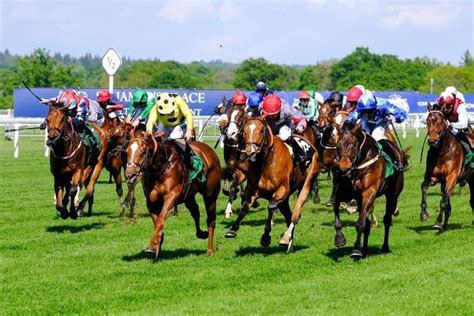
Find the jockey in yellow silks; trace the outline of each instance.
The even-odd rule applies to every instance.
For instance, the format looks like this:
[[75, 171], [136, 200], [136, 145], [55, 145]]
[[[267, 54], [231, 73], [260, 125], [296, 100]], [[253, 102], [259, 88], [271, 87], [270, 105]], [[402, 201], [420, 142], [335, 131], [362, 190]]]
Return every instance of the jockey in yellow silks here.
[[194, 119], [193, 114], [185, 100], [177, 94], [171, 93], [163, 92], [158, 94], [155, 104], [151, 110], [146, 127], [147, 132], [153, 132], [155, 124], [158, 123], [157, 132], [164, 132], [166, 136], [172, 139], [180, 139], [185, 138], [186, 141], [190, 141], [194, 139]]

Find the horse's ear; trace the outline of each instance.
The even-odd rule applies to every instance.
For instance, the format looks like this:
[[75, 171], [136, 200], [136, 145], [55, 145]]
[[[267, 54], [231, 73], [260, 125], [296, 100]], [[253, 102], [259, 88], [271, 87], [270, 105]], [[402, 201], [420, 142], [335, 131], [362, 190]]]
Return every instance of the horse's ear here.
[[354, 133], [361, 128], [361, 123], [357, 123], [352, 129], [351, 131]]
[[429, 102], [428, 101], [427, 108], [428, 112], [431, 112], [433, 109], [433, 105]]

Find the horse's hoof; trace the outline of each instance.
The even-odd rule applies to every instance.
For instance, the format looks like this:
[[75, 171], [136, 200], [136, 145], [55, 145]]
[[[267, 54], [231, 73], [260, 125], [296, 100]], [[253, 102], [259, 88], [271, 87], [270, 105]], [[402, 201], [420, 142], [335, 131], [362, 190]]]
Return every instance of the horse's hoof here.
[[[75, 211], [77, 212], [77, 216], [79, 217], [83, 217], [84, 216], [82, 208], [79, 208]], [[90, 217], [90, 214], [89, 215]]]
[[393, 214], [394, 217], [398, 217], [400, 214], [400, 213], [398, 206]]
[[208, 231], [199, 231], [197, 232], [196, 233], [196, 237], [200, 239], [207, 239], [209, 235]]
[[429, 216], [428, 212], [424, 211], [423, 210], [420, 214], [420, 220], [423, 222], [428, 220]]
[[144, 251], [145, 253], [149, 253], [154, 254], [156, 253], [156, 251], [155, 247], [152, 246], [148, 246]]
[[225, 212], [225, 219], [230, 219], [232, 216], [233, 215], [233, 211], [231, 209], [227, 209]]
[[320, 195], [315, 195], [312, 200], [313, 204], [319, 204], [321, 201], [320, 197], [318, 196]]
[[432, 226], [432, 227], [441, 231], [442, 229], [443, 231], [443, 225], [441, 223], [437, 222]]
[[325, 205], [329, 207], [333, 207], [334, 205], [334, 201], [330, 200], [328, 201], [327, 201]]
[[381, 249], [382, 252], [385, 253], [389, 253], [390, 251], [390, 249], [388, 245], [387, 246], [383, 245]]
[[336, 235], [335, 238], [334, 243], [337, 248], [340, 248], [346, 245], [346, 241], [345, 236], [341, 234], [342, 235]]
[[78, 213], [75, 211], [70, 211], [69, 216], [72, 218], [70, 219], [76, 220], [78, 217]]
[[290, 237], [285, 233], [279, 242], [279, 245], [284, 247], [288, 247], [290, 244]]
[[60, 214], [59, 214], [62, 219], [67, 219], [69, 217], [69, 213], [66, 211], [61, 211]]
[[364, 257], [361, 251], [355, 249], [355, 251], [354, 249], [350, 255], [351, 258], [355, 260], [362, 259]]
[[264, 235], [266, 234], [262, 235], [261, 239], [260, 240], [260, 245], [263, 247], [268, 247], [271, 243], [271, 236], [269, 235]]
[[258, 208], [260, 206], [259, 202], [255, 201], [251, 206], [251, 208]]
[[212, 250], [208, 250], [207, 253], [208, 256], [211, 257], [214, 255], [214, 251]]
[[379, 225], [378, 221], [376, 221], [371, 224], [371, 228], [378, 228], [379, 226]]
[[236, 238], [237, 232], [231, 229], [225, 234], [226, 239], [227, 238]]

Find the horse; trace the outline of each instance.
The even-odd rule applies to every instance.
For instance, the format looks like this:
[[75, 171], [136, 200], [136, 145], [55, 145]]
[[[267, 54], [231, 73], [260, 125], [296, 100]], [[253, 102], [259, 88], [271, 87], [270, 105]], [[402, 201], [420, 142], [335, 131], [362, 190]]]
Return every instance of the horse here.
[[466, 158], [466, 153], [461, 144], [455, 137], [449, 128], [448, 123], [442, 111], [428, 104], [428, 115], [426, 120], [427, 126], [427, 135], [429, 147], [426, 162], [426, 168], [423, 181], [421, 185], [422, 196], [420, 217], [421, 221], [427, 221], [429, 216], [426, 203], [428, 187], [440, 183], [442, 196], [440, 203], [440, 210], [436, 221], [433, 227], [441, 231], [447, 229], [448, 225], [448, 221], [451, 214], [451, 207], [450, 198], [457, 183], [465, 181], [469, 184], [470, 192], [470, 204], [473, 214], [473, 224], [474, 222], [474, 174], [473, 169], [463, 165]]
[[[132, 129], [130, 133], [130, 139], [126, 148], [127, 160], [125, 175], [128, 184], [134, 188], [140, 178], [146, 199], [147, 207], [154, 224], [154, 232], [149, 245], [144, 252], [154, 254], [157, 261], [160, 257], [162, 244], [164, 240], [164, 234], [163, 230], [165, 221], [169, 216], [174, 206], [183, 203], [189, 209], [194, 220], [196, 231], [196, 237], [202, 239], [208, 239], [207, 255], [212, 256], [214, 252], [214, 234], [216, 215], [216, 202], [220, 190], [221, 170], [219, 159], [214, 151], [205, 143], [195, 141], [188, 143], [192, 150], [202, 161], [205, 179], [202, 183], [195, 179], [190, 181], [188, 175], [188, 168], [182, 159], [178, 145], [174, 142], [163, 137], [163, 133], [152, 135], [141, 130]], [[199, 207], [195, 199], [198, 192], [202, 195], [207, 213], [207, 231], [201, 231], [199, 222], [200, 216]]]
[[[279, 244], [288, 247], [288, 251], [292, 251], [293, 243], [294, 229], [300, 217], [301, 209], [305, 202], [319, 170], [317, 150], [314, 153], [310, 165], [303, 171], [300, 166], [294, 164], [289, 150], [283, 141], [272, 133], [271, 129], [263, 117], [246, 117], [243, 129], [243, 144], [242, 155], [246, 158], [238, 162], [237, 167], [246, 175], [247, 183], [244, 193], [243, 202], [238, 217], [226, 234], [226, 238], [235, 238], [240, 227], [241, 222], [248, 212], [249, 208], [257, 198], [263, 198], [268, 200], [268, 215], [263, 235], [261, 236], [260, 243], [262, 247], [267, 247], [271, 242], [271, 224], [274, 212], [278, 208], [285, 218], [288, 229]], [[296, 190], [300, 191], [297, 199], [293, 216], [289, 204], [289, 196]]]
[[[48, 133], [47, 145], [51, 147], [50, 166], [50, 170], [54, 178], [55, 202], [56, 209], [63, 220], [69, 217], [73, 219], [83, 215], [83, 211], [86, 201], [88, 202], [88, 215], [91, 216], [94, 197], [94, 188], [103, 166], [103, 162], [108, 141], [106, 135], [102, 129], [95, 125], [91, 124], [99, 137], [101, 144], [100, 152], [94, 156], [88, 149], [78, 133], [74, 130], [71, 119], [67, 116], [68, 106], [60, 106], [51, 101], [49, 104], [49, 109], [46, 120], [47, 121]], [[86, 193], [76, 209], [75, 198], [78, 191], [83, 185], [87, 187]], [[66, 206], [71, 201], [69, 213]]]
[[236, 165], [240, 159], [240, 143], [242, 136], [242, 128], [245, 122], [246, 115], [244, 107], [239, 105], [234, 105], [228, 100], [227, 109], [227, 120], [222, 123], [221, 129], [224, 134], [224, 159], [226, 163], [223, 175], [224, 181], [224, 191], [228, 192], [228, 196], [229, 196], [225, 213], [225, 218], [229, 218], [233, 215], [232, 207], [233, 203], [237, 196], [237, 192], [239, 185], [242, 191], [243, 183], [246, 179], [246, 175], [236, 168]]
[[[349, 124], [345, 124], [343, 128], [338, 130], [338, 137], [336, 153], [336, 160], [339, 169], [342, 173], [334, 205], [335, 222], [334, 226], [336, 231], [335, 242], [336, 247], [345, 246], [346, 240], [342, 232], [342, 224], [339, 217], [339, 208], [341, 201], [356, 200], [359, 212], [359, 217], [356, 224], [357, 236], [353, 250], [350, 256], [355, 259], [366, 257], [368, 253], [368, 243], [371, 227], [368, 216], [374, 204], [375, 198], [384, 194], [386, 198], [386, 206], [384, 220], [385, 233], [382, 251], [386, 253], [390, 251], [389, 244], [389, 232], [392, 220], [392, 215], [396, 212], [398, 198], [404, 187], [404, 175], [402, 170], [394, 170], [393, 174], [385, 176], [387, 164], [380, 151], [377, 141], [363, 131], [359, 124], [353, 127]], [[403, 153], [397, 146], [392, 147], [401, 161]], [[363, 245], [361, 250], [361, 239], [363, 233], [364, 235]]]

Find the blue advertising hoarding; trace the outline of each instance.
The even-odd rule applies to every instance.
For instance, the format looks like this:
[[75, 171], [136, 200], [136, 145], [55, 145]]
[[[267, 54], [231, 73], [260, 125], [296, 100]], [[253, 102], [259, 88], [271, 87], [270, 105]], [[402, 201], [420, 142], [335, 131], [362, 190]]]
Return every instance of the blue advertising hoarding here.
[[[236, 90], [202, 90], [180, 89], [145, 89], [153, 93], [164, 92], [170, 92], [177, 93], [185, 99], [196, 116], [207, 116], [212, 114], [216, 106], [221, 102], [223, 97], [230, 99]], [[42, 104], [25, 88], [18, 88], [14, 90], [14, 114], [16, 118], [20, 118], [45, 117], [49, 108]], [[425, 113], [427, 102], [434, 103], [439, 94], [426, 94], [414, 92], [394, 91], [383, 91], [374, 93], [375, 95], [384, 98], [389, 98], [395, 96], [407, 102], [409, 106], [409, 113]], [[114, 94], [118, 101], [128, 108], [134, 89], [115, 89]], [[53, 98], [63, 90], [56, 88], [31, 88], [37, 95], [44, 98]], [[299, 91], [282, 91], [276, 93], [291, 104], [298, 97]], [[464, 94], [467, 110], [474, 114], [474, 94]], [[77, 91], [86, 95], [92, 99], [96, 99], [98, 92], [102, 89], [96, 88], [82, 89]], [[325, 99], [329, 96], [330, 91], [322, 91], [321, 93]], [[248, 95], [249, 91], [243, 91]]]

